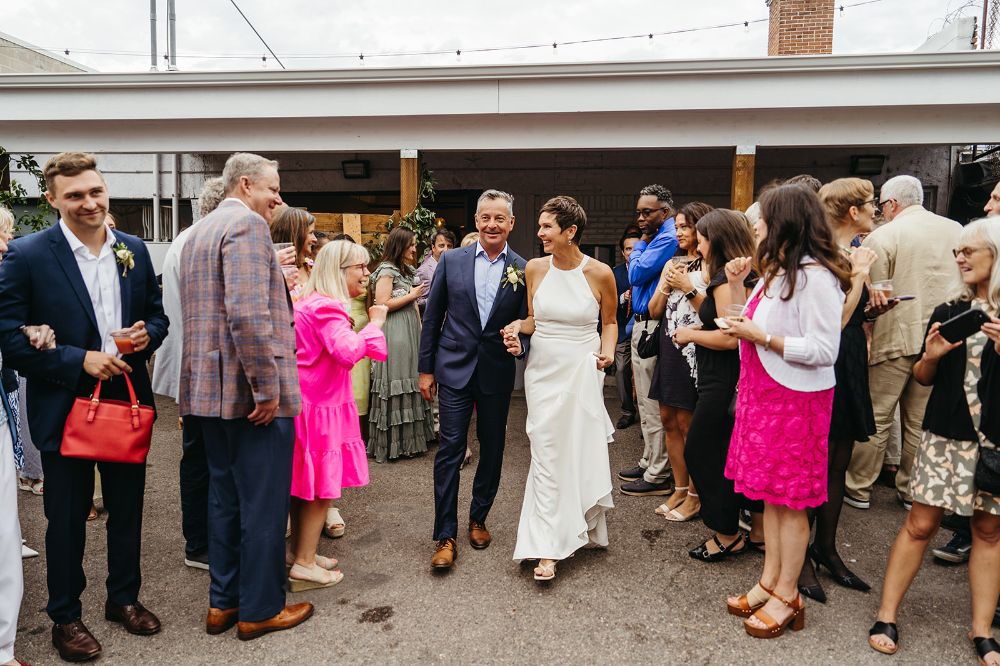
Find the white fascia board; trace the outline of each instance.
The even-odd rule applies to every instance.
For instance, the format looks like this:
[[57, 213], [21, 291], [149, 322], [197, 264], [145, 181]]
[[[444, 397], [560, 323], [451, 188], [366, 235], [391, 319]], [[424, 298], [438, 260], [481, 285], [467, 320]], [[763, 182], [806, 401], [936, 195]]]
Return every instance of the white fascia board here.
[[712, 60], [398, 69], [238, 72], [0, 75], [0, 121], [107, 121], [283, 118], [287, 119], [521, 114], [605, 113], [671, 110], [684, 111], [829, 108], [852, 109], [877, 103], [886, 107], [1000, 103], [1000, 51], [843, 56], [808, 56]]

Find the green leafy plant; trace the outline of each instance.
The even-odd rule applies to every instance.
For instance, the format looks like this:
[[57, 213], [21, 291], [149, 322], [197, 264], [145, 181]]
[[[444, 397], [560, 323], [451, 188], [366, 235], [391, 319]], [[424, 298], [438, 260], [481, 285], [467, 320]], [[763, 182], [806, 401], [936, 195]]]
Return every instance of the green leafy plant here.
[[398, 225], [409, 229], [415, 233], [418, 249], [416, 256], [421, 257], [428, 246], [436, 228], [436, 214], [423, 205], [424, 200], [433, 202], [436, 196], [435, 183], [432, 172], [422, 164], [417, 205], [414, 210], [398, 219], [390, 219], [387, 225], [385, 233], [377, 234], [373, 240], [366, 243], [366, 247], [376, 261], [382, 255], [386, 236], [390, 230]]
[[10, 172], [11, 165], [35, 178], [38, 184], [40, 195], [38, 203], [34, 210], [22, 213], [17, 216], [17, 226], [35, 232], [46, 228], [50, 225], [47, 216], [53, 211], [44, 196], [45, 184], [43, 173], [33, 155], [29, 154], [14, 155], [7, 152], [5, 148], [0, 145], [0, 205], [16, 212], [15, 207], [23, 207], [28, 205], [29, 201], [27, 189], [20, 183], [13, 179]]

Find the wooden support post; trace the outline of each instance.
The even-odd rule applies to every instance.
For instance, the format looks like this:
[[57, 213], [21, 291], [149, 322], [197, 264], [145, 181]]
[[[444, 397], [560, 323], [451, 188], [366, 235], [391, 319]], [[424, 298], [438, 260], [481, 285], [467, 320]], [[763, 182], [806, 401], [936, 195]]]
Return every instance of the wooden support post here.
[[343, 216], [343, 232], [359, 242], [362, 235], [362, 231], [361, 214], [345, 214]]
[[419, 155], [417, 150], [403, 149], [400, 154], [400, 212], [404, 216], [412, 212], [417, 206], [419, 201], [420, 177]]
[[733, 160], [732, 170], [731, 209], [744, 211], [754, 202], [755, 154], [756, 146], [750, 145], [741, 145], [736, 148]]

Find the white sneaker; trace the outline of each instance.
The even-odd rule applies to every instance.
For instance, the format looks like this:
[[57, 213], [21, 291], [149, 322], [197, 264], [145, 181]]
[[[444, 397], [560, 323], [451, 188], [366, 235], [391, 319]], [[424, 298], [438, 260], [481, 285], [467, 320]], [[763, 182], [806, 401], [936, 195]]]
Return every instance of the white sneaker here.
[[870, 501], [864, 500], [856, 499], [845, 494], [842, 502], [854, 508], [864, 510], [870, 509]]
[[22, 543], [21, 550], [22, 559], [28, 559], [33, 558], [39, 556], [39, 552], [25, 545], [25, 540], [22, 539]]

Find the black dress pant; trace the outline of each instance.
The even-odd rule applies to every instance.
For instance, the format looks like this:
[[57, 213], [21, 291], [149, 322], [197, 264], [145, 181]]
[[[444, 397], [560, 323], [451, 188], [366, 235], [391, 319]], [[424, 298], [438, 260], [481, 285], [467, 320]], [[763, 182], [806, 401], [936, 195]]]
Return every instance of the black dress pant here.
[[[46, 611], [55, 624], [65, 624], [81, 618], [80, 597], [87, 585], [83, 567], [87, 517], [93, 501], [95, 462], [65, 457], [58, 452], [42, 451], [41, 456], [46, 485], [43, 502], [47, 523], [46, 539], [47, 577], [49, 597]], [[137, 601], [141, 583], [140, 566], [141, 532], [146, 466], [142, 464], [131, 464], [98, 462], [97, 467], [101, 474], [104, 506], [107, 512], [107, 600], [116, 605], [131, 605]]]
[[180, 463], [180, 489], [182, 520], [182, 530], [185, 540], [185, 553], [188, 557], [202, 554], [208, 551], [208, 499], [209, 473], [201, 425], [196, 418], [184, 418], [182, 429], [182, 457]]

